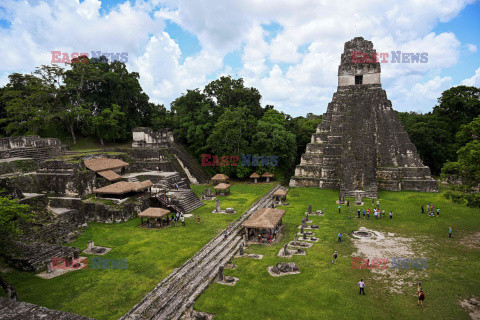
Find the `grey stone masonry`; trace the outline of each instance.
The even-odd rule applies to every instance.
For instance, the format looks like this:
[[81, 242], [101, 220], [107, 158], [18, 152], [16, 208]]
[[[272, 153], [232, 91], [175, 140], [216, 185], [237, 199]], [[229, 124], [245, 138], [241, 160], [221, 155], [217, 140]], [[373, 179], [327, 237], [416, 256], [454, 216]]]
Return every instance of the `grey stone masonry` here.
[[363, 197], [377, 197], [378, 189], [397, 191], [406, 190], [438, 192], [437, 182], [431, 176], [430, 169], [424, 165], [407, 133], [398, 119], [387, 96], [380, 83], [380, 62], [352, 63], [352, 52], [375, 53], [372, 42], [359, 37], [345, 43], [338, 74], [338, 88], [311, 140], [301, 158], [301, 163], [296, 167], [295, 174], [290, 181], [290, 186], [318, 187], [325, 189], [340, 189], [343, 197], [353, 197], [358, 193]]
[[53, 310], [33, 304], [19, 301], [14, 301], [1, 297], [0, 298], [0, 319], [5, 320], [15, 320], [20, 319], [25, 320], [32, 319], [42, 319], [49, 320], [47, 319], [64, 320], [86, 320], [94, 318], [89, 318], [62, 311]]

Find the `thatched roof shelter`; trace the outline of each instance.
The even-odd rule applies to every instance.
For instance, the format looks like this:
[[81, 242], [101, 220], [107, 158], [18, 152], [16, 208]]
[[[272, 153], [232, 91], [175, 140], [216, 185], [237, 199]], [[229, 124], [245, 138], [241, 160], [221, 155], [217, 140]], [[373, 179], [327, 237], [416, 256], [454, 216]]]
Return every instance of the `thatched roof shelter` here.
[[274, 174], [269, 172], [266, 172], [262, 174], [261, 177], [266, 178], [270, 178], [274, 177]]
[[107, 194], [120, 195], [135, 192], [140, 192], [145, 190], [153, 186], [153, 183], [149, 180], [141, 182], [127, 182], [123, 181], [119, 182], [100, 188], [93, 190], [93, 193], [102, 194]]
[[105, 178], [110, 181], [116, 181], [121, 179], [121, 176], [114, 172], [115, 171], [109, 170], [104, 170], [106, 171], [101, 171], [97, 172], [99, 175]]
[[223, 180], [227, 180], [230, 178], [224, 174], [217, 174], [211, 178], [213, 179], [211, 180], [216, 180], [220, 181]]
[[287, 195], [287, 191], [286, 191], [282, 189], [280, 189], [276, 190], [273, 194], [273, 196], [285, 197]]
[[264, 208], [258, 210], [253, 214], [244, 222], [243, 222], [242, 226], [246, 228], [263, 229], [275, 229], [280, 223], [284, 214], [285, 214], [285, 210], [273, 208]]
[[85, 166], [89, 169], [96, 172], [108, 170], [112, 170], [119, 169], [124, 167], [129, 166], [129, 164], [119, 159], [101, 158], [96, 158], [98, 159], [94, 159], [84, 160], [84, 162]]
[[230, 188], [231, 185], [226, 183], [221, 183], [215, 186], [214, 187], [215, 190], [224, 190]]
[[251, 174], [250, 177], [250, 178], [255, 179], [256, 178], [260, 178], [260, 175], [257, 173], [255, 172]]
[[139, 217], [156, 218], [162, 218], [172, 212], [168, 210], [163, 208], [154, 207], [150, 207], [138, 214]]

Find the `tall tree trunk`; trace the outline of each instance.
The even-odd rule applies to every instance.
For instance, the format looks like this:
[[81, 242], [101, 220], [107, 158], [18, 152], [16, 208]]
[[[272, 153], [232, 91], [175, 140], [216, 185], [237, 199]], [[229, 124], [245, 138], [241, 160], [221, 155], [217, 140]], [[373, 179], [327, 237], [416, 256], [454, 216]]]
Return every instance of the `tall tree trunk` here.
[[18, 301], [18, 295], [16, 290], [15, 290], [14, 286], [8, 283], [2, 278], [1, 273], [0, 275], [0, 285], [5, 292], [7, 296], [7, 298], [11, 300]]
[[73, 144], [76, 144], [76, 136], [75, 136], [73, 124], [70, 124], [69, 129], [70, 127], [70, 132], [73, 140]]
[[103, 137], [100, 137], [100, 141], [103, 148], [104, 145], [104, 141]]

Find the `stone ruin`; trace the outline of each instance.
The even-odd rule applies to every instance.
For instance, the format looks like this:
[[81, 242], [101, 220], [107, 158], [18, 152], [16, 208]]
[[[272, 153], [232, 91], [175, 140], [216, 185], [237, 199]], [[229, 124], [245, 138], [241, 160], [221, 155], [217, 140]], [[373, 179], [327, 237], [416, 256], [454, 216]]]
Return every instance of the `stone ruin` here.
[[133, 132], [133, 138], [132, 147], [152, 147], [165, 146], [169, 142], [173, 142], [174, 138], [173, 134], [170, 129], [165, 128], [155, 131], [150, 128], [142, 127], [138, 127], [133, 129], [132, 134]]
[[38, 136], [22, 136], [20, 137], [14, 137], [0, 138], [0, 159], [17, 158], [29, 158], [37, 160], [42, 160], [59, 155], [65, 152], [67, 148], [65, 145], [62, 145], [60, 140], [55, 138], [41, 138]]
[[437, 182], [432, 179], [430, 169], [424, 165], [409, 137], [396, 115], [391, 103], [381, 86], [380, 77], [380, 63], [353, 63], [352, 52], [359, 52], [371, 55], [376, 53], [372, 42], [359, 37], [345, 43], [338, 72], [338, 88], [323, 117], [321, 122], [302, 156], [300, 164], [296, 167], [295, 174], [290, 181], [290, 186], [317, 187], [324, 189], [340, 189], [343, 197], [351, 197], [359, 193], [363, 197], [376, 198], [378, 189], [396, 191], [405, 190], [438, 192]]
[[270, 274], [277, 276], [292, 274], [300, 273], [298, 266], [294, 263], [292, 262], [288, 263], [282, 262], [278, 262], [275, 266], [271, 267], [268, 268]]

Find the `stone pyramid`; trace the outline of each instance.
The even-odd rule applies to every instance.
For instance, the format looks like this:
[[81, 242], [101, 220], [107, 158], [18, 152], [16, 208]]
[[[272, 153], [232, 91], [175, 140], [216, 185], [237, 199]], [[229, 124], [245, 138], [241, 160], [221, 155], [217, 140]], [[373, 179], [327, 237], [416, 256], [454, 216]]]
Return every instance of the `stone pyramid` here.
[[338, 74], [338, 88], [311, 140], [302, 156], [300, 164], [296, 167], [295, 174], [290, 181], [290, 186], [318, 187], [325, 189], [339, 189], [342, 196], [354, 196], [357, 192], [363, 197], [377, 197], [378, 189], [397, 191], [408, 190], [438, 192], [437, 182], [432, 178], [429, 167], [425, 166], [419, 156], [416, 149], [392, 108], [392, 104], [380, 84], [380, 62], [358, 63], [352, 61], [352, 51], [371, 55], [376, 53], [372, 42], [359, 37], [345, 43]]

